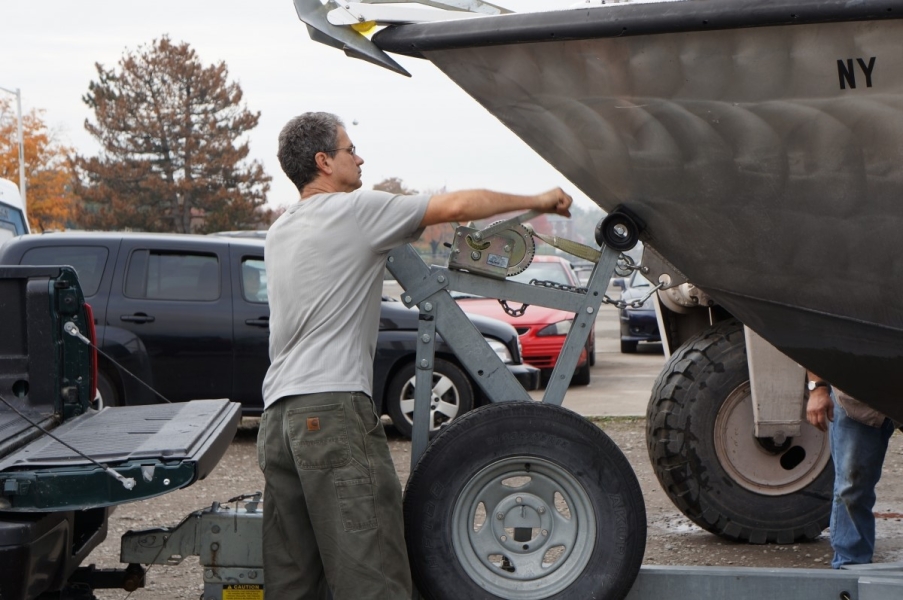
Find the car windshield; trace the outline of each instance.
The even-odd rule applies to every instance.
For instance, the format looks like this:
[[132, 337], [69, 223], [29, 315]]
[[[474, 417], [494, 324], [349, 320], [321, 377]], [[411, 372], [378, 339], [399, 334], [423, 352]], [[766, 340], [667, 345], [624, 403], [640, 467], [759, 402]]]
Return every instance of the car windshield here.
[[508, 279], [522, 283], [528, 283], [532, 280], [551, 281], [558, 284], [568, 285], [572, 285], [572, 281], [568, 277], [564, 265], [557, 262], [534, 262], [523, 272]]

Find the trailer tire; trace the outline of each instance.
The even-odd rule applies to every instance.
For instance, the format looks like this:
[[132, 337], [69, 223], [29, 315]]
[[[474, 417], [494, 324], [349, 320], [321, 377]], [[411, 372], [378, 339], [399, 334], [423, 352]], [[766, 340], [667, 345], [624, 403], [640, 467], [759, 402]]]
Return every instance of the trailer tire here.
[[788, 543], [816, 539], [828, 525], [831, 511], [834, 473], [827, 436], [804, 421], [802, 434], [778, 447], [772, 440], [758, 440], [753, 435], [752, 407], [743, 326], [736, 319], [719, 323], [689, 340], [667, 361], [654, 386], [647, 413], [647, 446], [654, 471], [666, 493], [683, 514], [704, 529], [728, 539], [756, 543]]
[[646, 536], [645, 508], [639, 484], [626, 458], [605, 433], [571, 411], [557, 406], [524, 402], [505, 402], [477, 408], [444, 428], [424, 453], [409, 479], [404, 500], [405, 532], [414, 581], [421, 594], [430, 600], [504, 599], [508, 600], [571, 599], [623, 599], [638, 574], [644, 553]]

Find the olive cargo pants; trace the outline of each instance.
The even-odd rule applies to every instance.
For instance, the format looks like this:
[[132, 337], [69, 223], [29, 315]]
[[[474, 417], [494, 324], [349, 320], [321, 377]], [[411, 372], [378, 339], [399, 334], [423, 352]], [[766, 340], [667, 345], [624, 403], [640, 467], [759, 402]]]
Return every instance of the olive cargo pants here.
[[335, 600], [410, 600], [412, 587], [403, 529], [401, 490], [381, 423], [368, 396], [362, 393], [336, 392], [283, 397], [267, 409], [261, 419], [257, 445], [259, 465], [265, 476], [263, 524], [263, 548], [266, 600], [326, 600], [330, 590]]

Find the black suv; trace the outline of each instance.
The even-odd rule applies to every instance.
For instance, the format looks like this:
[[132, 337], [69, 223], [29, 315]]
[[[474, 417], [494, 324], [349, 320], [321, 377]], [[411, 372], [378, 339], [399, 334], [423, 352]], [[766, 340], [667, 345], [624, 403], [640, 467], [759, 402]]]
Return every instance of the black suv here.
[[[75, 268], [88, 303], [93, 307], [100, 349], [121, 366], [100, 355], [98, 381], [99, 399], [108, 406], [158, 403], [149, 386], [173, 402], [204, 398], [229, 398], [242, 404], [244, 414], [259, 414], [262, 409], [261, 384], [268, 365], [268, 322], [263, 239], [235, 237], [131, 233], [66, 233], [21, 236], [0, 245], [0, 265], [70, 265]], [[404, 307], [400, 302], [387, 300], [383, 302], [374, 371], [374, 401], [403, 434], [410, 434], [418, 311]], [[444, 401], [435, 403], [432, 425], [433, 429], [485, 400], [480, 391], [445, 344], [438, 344], [435, 379]], [[538, 371], [522, 363], [515, 329], [499, 320], [471, 317], [473, 322], [528, 390], [538, 387]], [[123, 371], [134, 373], [147, 387]]]

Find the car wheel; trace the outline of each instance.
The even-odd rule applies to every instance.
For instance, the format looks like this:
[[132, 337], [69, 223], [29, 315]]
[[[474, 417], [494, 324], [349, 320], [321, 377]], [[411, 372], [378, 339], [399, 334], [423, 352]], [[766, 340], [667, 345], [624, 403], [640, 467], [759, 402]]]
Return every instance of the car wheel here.
[[583, 386], [589, 385], [591, 377], [589, 360], [583, 367], [577, 369], [572, 377], [571, 382], [572, 385]]
[[634, 341], [627, 341], [622, 339], [620, 342], [620, 349], [621, 353], [632, 354], [637, 352], [638, 342]]
[[92, 407], [98, 410], [108, 407], [121, 406], [121, 399], [114, 384], [108, 375], [103, 370], [98, 370], [97, 375], [97, 388], [95, 398]]
[[563, 407], [522, 402], [508, 402], [484, 406], [453, 422], [431, 444], [411, 474], [404, 499], [405, 532], [414, 581], [418, 589], [430, 600], [492, 599], [535, 600], [550, 598], [575, 600], [624, 598], [637, 575], [645, 549], [646, 515], [640, 486], [626, 458], [602, 430]]
[[[474, 398], [473, 387], [468, 377], [457, 365], [438, 357], [434, 362], [433, 379], [430, 407], [430, 437], [435, 436], [441, 427], [473, 408]], [[416, 370], [414, 363], [409, 363], [400, 369], [389, 384], [387, 395], [387, 412], [391, 418], [396, 429], [403, 435], [410, 438], [413, 430], [413, 417]]]
[[702, 528], [729, 539], [759, 543], [790, 543], [817, 538], [828, 524], [832, 505], [834, 470], [831, 460], [828, 436], [804, 421], [800, 436], [788, 439], [780, 445], [770, 438], [760, 439], [754, 436], [754, 422], [744, 334], [741, 322], [733, 320], [720, 323], [689, 340], [669, 359], [655, 383], [647, 412], [647, 445], [654, 470], [662, 486], [672, 501], [685, 515]]

